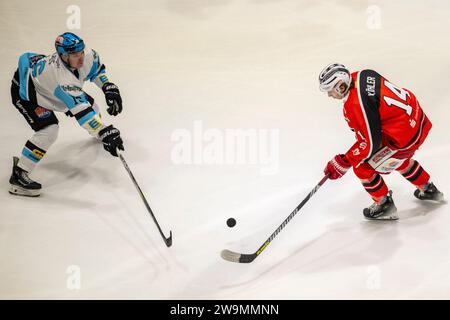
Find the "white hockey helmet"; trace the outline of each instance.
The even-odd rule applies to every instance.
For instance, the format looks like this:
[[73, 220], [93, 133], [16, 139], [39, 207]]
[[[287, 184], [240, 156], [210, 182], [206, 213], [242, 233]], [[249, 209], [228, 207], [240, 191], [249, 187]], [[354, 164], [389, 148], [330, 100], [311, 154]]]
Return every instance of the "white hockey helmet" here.
[[342, 64], [337, 63], [333, 63], [328, 65], [320, 72], [319, 77], [319, 87], [320, 91], [325, 92], [329, 92], [335, 87], [337, 83], [341, 81], [347, 85], [347, 88], [349, 88], [352, 80], [351, 75], [348, 69]]

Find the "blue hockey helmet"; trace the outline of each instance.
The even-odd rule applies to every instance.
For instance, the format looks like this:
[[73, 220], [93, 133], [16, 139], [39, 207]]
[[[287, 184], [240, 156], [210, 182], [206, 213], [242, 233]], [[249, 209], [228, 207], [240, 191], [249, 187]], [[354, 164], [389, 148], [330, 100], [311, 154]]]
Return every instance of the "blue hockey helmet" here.
[[57, 37], [55, 41], [55, 45], [57, 53], [62, 55], [66, 55], [83, 51], [85, 47], [84, 41], [78, 36], [73, 33], [69, 32], [65, 32]]

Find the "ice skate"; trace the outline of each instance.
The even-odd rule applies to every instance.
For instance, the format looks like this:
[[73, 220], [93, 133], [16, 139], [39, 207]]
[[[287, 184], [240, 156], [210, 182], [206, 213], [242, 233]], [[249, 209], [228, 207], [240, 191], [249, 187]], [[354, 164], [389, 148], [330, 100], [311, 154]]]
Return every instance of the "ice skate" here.
[[420, 200], [428, 200], [439, 201], [443, 201], [443, 193], [439, 191], [436, 187], [432, 182], [428, 182], [425, 186], [423, 191], [419, 189], [415, 189], [414, 196]]
[[42, 185], [30, 179], [28, 175], [28, 172], [17, 166], [19, 159], [18, 157], [13, 157], [13, 167], [12, 174], [9, 181], [10, 183], [10, 188], [9, 193], [16, 195], [27, 196], [32, 197], [36, 197], [40, 195], [41, 186]]
[[374, 202], [371, 206], [363, 210], [364, 217], [369, 220], [398, 220], [398, 215], [396, 214], [397, 210], [392, 198], [392, 191], [389, 191], [388, 195], [384, 197], [382, 201], [379, 203]]

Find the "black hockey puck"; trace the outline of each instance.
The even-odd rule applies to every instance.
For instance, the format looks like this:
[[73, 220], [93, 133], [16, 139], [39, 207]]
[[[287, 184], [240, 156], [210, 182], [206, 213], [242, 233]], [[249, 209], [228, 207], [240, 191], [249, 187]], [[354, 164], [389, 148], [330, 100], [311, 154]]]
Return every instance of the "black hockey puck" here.
[[229, 218], [227, 221], [227, 223], [228, 227], [232, 228], [233, 227], [236, 225], [236, 220], [233, 218]]

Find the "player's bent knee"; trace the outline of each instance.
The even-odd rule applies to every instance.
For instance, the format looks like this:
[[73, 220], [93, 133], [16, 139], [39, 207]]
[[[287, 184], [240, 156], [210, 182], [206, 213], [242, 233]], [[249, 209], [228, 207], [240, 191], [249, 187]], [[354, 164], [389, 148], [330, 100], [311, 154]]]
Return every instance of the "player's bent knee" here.
[[59, 129], [59, 125], [57, 124], [52, 124], [36, 132], [33, 138], [38, 145], [43, 147], [46, 148], [50, 147], [56, 140], [58, 136]]

